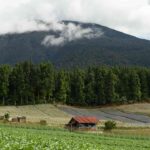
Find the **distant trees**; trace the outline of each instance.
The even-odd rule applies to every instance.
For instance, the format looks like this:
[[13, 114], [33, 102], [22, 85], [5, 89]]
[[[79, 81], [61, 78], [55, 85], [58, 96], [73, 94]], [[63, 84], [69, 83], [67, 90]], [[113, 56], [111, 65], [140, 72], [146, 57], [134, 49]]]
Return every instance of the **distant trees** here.
[[129, 99], [131, 99], [135, 101], [140, 101], [141, 99], [141, 86], [139, 77], [136, 71], [135, 70], [131, 70], [130, 72], [129, 79], [130, 86], [129, 87], [130, 90], [129, 91], [130, 95], [129, 93]]
[[105, 78], [105, 88], [104, 86], [105, 90], [106, 97], [105, 95], [106, 100], [106, 104], [110, 104], [116, 101], [117, 99], [116, 100], [117, 96], [116, 89], [115, 89], [117, 77], [116, 76], [111, 69], [110, 72], [109, 70]]
[[9, 87], [8, 89], [9, 85], [9, 77], [11, 70], [10, 66], [6, 65], [1, 65], [0, 68], [0, 99], [2, 100], [1, 103], [3, 105], [7, 104], [6, 103], [6, 98], [8, 98]]
[[61, 102], [65, 104], [67, 100], [67, 95], [68, 85], [67, 81], [68, 83], [67, 79], [66, 74], [64, 70], [62, 70], [58, 72], [56, 76], [55, 83], [55, 98], [57, 102]]
[[76, 69], [70, 73], [70, 99], [68, 99], [68, 103], [74, 104], [77, 105], [85, 105], [85, 81], [84, 83], [85, 79], [85, 72], [83, 70], [79, 69]]
[[20, 63], [12, 67], [8, 65], [0, 65], [0, 105], [23, 105], [44, 103], [48, 103], [59, 102], [64, 104], [79, 105], [86, 105], [93, 106], [118, 103], [121, 104], [125, 103], [138, 102], [150, 99], [150, 69], [146, 68], [134, 67], [107, 67], [103, 66], [95, 67], [90, 67], [86, 69], [80, 69], [78, 68], [70, 70], [65, 69], [61, 70], [55, 69], [53, 65], [50, 63], [33, 64], [30, 62], [26, 62]]
[[105, 83], [106, 79], [107, 69], [103, 67], [97, 67], [95, 70], [95, 86], [96, 100], [97, 105], [102, 105], [106, 104], [106, 92], [108, 92], [104, 89], [106, 89]]
[[96, 88], [95, 90], [96, 86], [95, 74], [95, 70], [93, 68], [89, 68], [85, 73], [85, 99], [87, 104], [90, 105], [95, 105], [96, 101], [96, 90], [95, 92]]

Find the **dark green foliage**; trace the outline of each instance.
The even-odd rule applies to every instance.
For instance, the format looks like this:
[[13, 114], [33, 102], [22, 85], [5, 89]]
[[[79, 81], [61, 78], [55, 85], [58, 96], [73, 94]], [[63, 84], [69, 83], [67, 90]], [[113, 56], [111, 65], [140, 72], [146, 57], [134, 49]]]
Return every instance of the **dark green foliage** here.
[[109, 130], [109, 131], [115, 128], [116, 128], [116, 122], [114, 121], [106, 121], [104, 125], [105, 125], [104, 128], [105, 130]]
[[138, 71], [139, 76], [140, 80], [141, 90], [141, 98], [143, 99], [147, 99], [149, 95], [149, 94], [148, 90], [149, 92], [148, 84], [148, 72], [147, 71], [149, 70], [145, 69], [142, 69]]
[[67, 88], [68, 84], [67, 82], [66, 78], [67, 80], [66, 74], [64, 70], [62, 70], [57, 74], [55, 84], [56, 82], [55, 87], [55, 95], [56, 101], [59, 101], [65, 104], [67, 100], [67, 92], [68, 86]]
[[89, 68], [87, 72], [86, 70], [85, 86], [85, 91], [86, 95], [85, 100], [86, 98], [86, 103], [89, 105], [95, 105], [96, 101], [96, 93], [95, 89], [96, 91], [96, 86], [95, 73], [93, 69], [91, 68]]
[[7, 98], [9, 89], [8, 90], [9, 82], [9, 77], [11, 70], [11, 68], [7, 65], [4, 65], [0, 66], [0, 97], [2, 100], [2, 102], [0, 101], [1, 104], [4, 105], [6, 104], [5, 99]]
[[[58, 67], [62, 67], [69, 68], [80, 66], [81, 67], [86, 67], [92, 65], [112, 65], [110, 66], [119, 65], [131, 65], [150, 66], [150, 41], [141, 39], [122, 33], [100, 25], [83, 23], [79, 22], [72, 22], [78, 25], [80, 25], [84, 28], [89, 28], [94, 30], [98, 33], [99, 32], [104, 32], [103, 36], [91, 39], [87, 39], [85, 38], [70, 42], [62, 46], [54, 47], [56, 46], [45, 46], [41, 44], [44, 38], [48, 35], [53, 35], [57, 37], [59, 36], [57, 30], [56, 32], [48, 31], [40, 31], [30, 32], [19, 34], [8, 34], [0, 36], [0, 64], [13, 64], [24, 61], [28, 61], [32, 60], [32, 62], [37, 63], [44, 61], [50, 61]], [[66, 24], [71, 22], [67, 21]]]
[[120, 68], [118, 74], [118, 81], [119, 79], [118, 84], [116, 88], [118, 94], [119, 92], [119, 98], [120, 96], [119, 102], [124, 104], [125, 103], [127, 102], [127, 99], [129, 99], [130, 85], [131, 87], [129, 79], [129, 70], [131, 69], [127, 68]]
[[52, 98], [54, 89], [54, 73], [53, 66], [49, 63], [41, 63], [39, 66], [39, 83], [40, 93], [42, 97], [41, 98], [45, 104], [46, 102], [47, 104], [47, 99], [48, 101], [49, 102], [50, 102]]
[[145, 100], [150, 101], [150, 69], [146, 68], [120, 67], [106, 67], [102, 66], [98, 67], [90, 67], [86, 69], [82, 69], [62, 70], [55, 69], [51, 63], [43, 63], [35, 65], [30, 62], [25, 62], [23, 63], [19, 63], [12, 67], [5, 65], [0, 65], [0, 93], [1, 105], [23, 105], [45, 103], [60, 103], [74, 105], [91, 106], [95, 106], [109, 104], [119, 104], [139, 102]]
[[8, 120], [10, 118], [10, 114], [9, 113], [5, 113], [4, 115], [4, 119]]
[[85, 73], [84, 71], [79, 69], [75, 69], [71, 75], [71, 82], [70, 80], [71, 84], [70, 82], [71, 85], [70, 90], [71, 88], [70, 102], [68, 102], [73, 104], [80, 105], [78, 104], [83, 105], [85, 104], [85, 93], [84, 89], [85, 91], [85, 86], [84, 82], [85, 78]]
[[106, 96], [105, 93], [106, 95], [105, 90], [105, 77], [107, 72], [105, 68], [99, 68], [97, 67], [95, 71], [95, 88], [96, 96], [97, 104], [100, 105], [106, 104]]
[[130, 88], [129, 92], [130, 94], [129, 95], [129, 99], [133, 101], [137, 101], [141, 100], [141, 89], [140, 80], [138, 75], [136, 71], [135, 70], [131, 70], [129, 77], [130, 85], [129, 90]]
[[12, 104], [17, 105], [22, 105], [24, 104], [23, 100], [24, 98], [25, 82], [25, 75], [23, 69], [22, 64], [16, 64], [16, 65], [13, 69], [13, 70], [10, 75], [9, 78], [10, 82], [9, 80], [10, 84], [9, 85], [10, 92], [10, 96], [12, 100]]
[[105, 95], [107, 95], [106, 98], [106, 104], [110, 104], [116, 101], [117, 95], [116, 91], [115, 90], [116, 83], [117, 77], [116, 76], [112, 71], [111, 69], [107, 74], [105, 78], [105, 88], [104, 86], [105, 90]]

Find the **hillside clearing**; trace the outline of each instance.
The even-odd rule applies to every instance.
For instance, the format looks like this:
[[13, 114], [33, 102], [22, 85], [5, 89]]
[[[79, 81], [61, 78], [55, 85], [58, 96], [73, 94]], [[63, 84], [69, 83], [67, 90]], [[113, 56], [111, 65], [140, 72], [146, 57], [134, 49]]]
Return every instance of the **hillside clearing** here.
[[119, 125], [124, 126], [143, 126], [145, 127], [150, 126], [150, 117], [147, 116], [150, 114], [150, 104], [144, 103], [146, 104], [137, 104], [120, 106], [112, 107], [97, 108], [93, 109], [87, 108], [79, 108], [63, 105], [58, 105], [57, 107], [50, 104], [33, 105], [25, 106], [16, 106], [18, 107], [12, 106], [1, 106], [0, 109], [0, 115], [4, 115], [4, 113], [9, 112], [12, 117], [17, 116], [26, 116], [28, 122], [38, 122], [43, 119], [46, 120], [49, 125], [63, 125], [67, 123], [73, 115], [74, 116], [78, 115], [85, 116], [94, 116], [101, 120], [101, 122], [105, 121], [106, 120], [113, 120], [117, 121]]
[[7, 112], [9, 112], [12, 117], [15, 116], [25, 116], [27, 117], [27, 121], [32, 122], [38, 122], [43, 119], [45, 119], [46, 120], [48, 124], [65, 124], [69, 120], [71, 116], [70, 115], [65, 113], [65, 112], [59, 110], [59, 109], [52, 105], [48, 104], [44, 104], [42, 105], [37, 105], [21, 106], [16, 106], [18, 107], [12, 106], [1, 106], [0, 109], [0, 115], [2, 115]]
[[122, 111], [128, 112], [141, 114], [145, 114], [149, 116], [150, 116], [150, 103], [142, 103], [138, 104], [126, 105], [124, 105], [117, 107], [116, 108]]

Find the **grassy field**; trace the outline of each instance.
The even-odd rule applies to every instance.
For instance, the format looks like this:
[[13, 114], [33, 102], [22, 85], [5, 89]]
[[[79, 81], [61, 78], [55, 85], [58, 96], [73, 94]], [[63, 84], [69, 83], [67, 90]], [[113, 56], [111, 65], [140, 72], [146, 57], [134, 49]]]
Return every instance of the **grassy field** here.
[[[11, 116], [11, 117], [18, 116], [26, 116], [29, 123], [34, 123], [38, 122], [43, 119], [46, 120], [49, 125], [63, 125], [67, 123], [69, 123], [68, 122], [72, 116], [77, 115], [92, 115], [100, 118], [101, 122], [105, 121], [105, 120], [113, 118], [116, 119], [118, 118], [124, 121], [125, 122], [118, 122], [119, 125], [124, 125], [128, 126], [131, 120], [131, 123], [137, 122], [138, 121], [131, 118], [123, 117], [121, 115], [122, 112], [126, 112], [150, 115], [150, 104], [146, 103], [143, 104], [137, 104], [129, 105], [117, 106], [101, 108], [89, 109], [91, 108], [84, 108], [84, 109], [66, 106], [59, 105], [57, 107], [50, 104], [24, 106], [17, 106], [19, 107], [11, 106], [1, 106], [0, 109], [0, 115], [4, 115], [7, 112], [9, 112]], [[114, 113], [114, 109], [116, 114], [108, 114], [109, 110], [113, 111], [110, 113]], [[116, 112], [119, 110], [121, 112]], [[147, 118], [143, 118], [146, 120], [147, 120]]]
[[54, 106], [49, 104], [45, 104], [47, 105], [38, 105], [32, 106], [34, 105], [24, 106], [17, 106], [19, 107], [11, 106], [1, 106], [0, 109], [0, 115], [2, 115], [7, 112], [9, 112], [11, 116], [11, 117], [18, 116], [26, 116], [28, 122], [39, 122], [39, 121], [44, 119], [46, 120], [48, 124], [64, 124], [69, 121], [69, 120], [71, 117], [71, 115], [67, 114], [64, 112], [60, 110]]
[[61, 129], [35, 129], [30, 129], [18, 128], [1, 126], [0, 124], [0, 149], [3, 150], [149, 150], [150, 148], [150, 138], [142, 136], [120, 136], [122, 135], [117, 136], [112, 134], [97, 134], [79, 133], [71, 132]]
[[[66, 106], [54, 106], [49, 104], [47, 105], [24, 106], [14, 107], [15, 106], [0, 107], [0, 116], [7, 112], [9, 112], [11, 116], [26, 116], [28, 123], [24, 124], [0, 123], [0, 150], [150, 150], [150, 127], [125, 126], [125, 123], [118, 122], [117, 126], [119, 126], [118, 128], [113, 130], [109, 132], [104, 131], [102, 127], [104, 120], [101, 120], [99, 126], [98, 130], [94, 132], [85, 133], [77, 132], [70, 132], [61, 127], [68, 122], [73, 115], [62, 110], [68, 108], [71, 112], [75, 113], [79, 111], [80, 114], [84, 112], [88, 114], [92, 113], [93, 111], [97, 113], [100, 110], [119, 110], [123, 112], [127, 112], [147, 114], [148, 115], [150, 111], [148, 108], [150, 108], [150, 104], [137, 104], [131, 105], [101, 108], [90, 109], [88, 108], [84, 109]], [[36, 124], [41, 120], [45, 119], [48, 122], [48, 126], [43, 126]]]
[[150, 103], [141, 103], [139, 104], [125, 105], [119, 106], [114, 108], [121, 110], [122, 111], [128, 112], [141, 114], [145, 114], [149, 116], [150, 116]]

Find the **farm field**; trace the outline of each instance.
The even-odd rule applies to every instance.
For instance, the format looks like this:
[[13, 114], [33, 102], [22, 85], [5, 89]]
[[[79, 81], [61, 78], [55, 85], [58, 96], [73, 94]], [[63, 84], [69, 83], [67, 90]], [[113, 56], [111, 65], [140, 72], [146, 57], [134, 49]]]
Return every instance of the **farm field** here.
[[94, 150], [149, 150], [150, 148], [150, 138], [142, 136], [137, 136], [139, 137], [133, 136], [123, 136], [105, 135], [97, 134], [79, 133], [71, 132], [61, 129], [50, 129], [46, 130], [42, 129], [29, 129], [17, 128], [0, 126], [0, 149], [3, 150], [42, 150]]
[[12, 117], [15, 116], [26, 116], [28, 122], [38, 122], [43, 119], [46, 120], [49, 125], [63, 125], [67, 123], [69, 123], [68, 122], [72, 116], [80, 115], [85, 116], [94, 116], [101, 120], [101, 121], [110, 120], [114, 120], [124, 125], [135, 126], [150, 126], [150, 104], [146, 103], [144, 104], [136, 104], [130, 105], [118, 106], [99, 108], [92, 109], [88, 108], [79, 108], [62, 105], [58, 105], [57, 107], [50, 104], [35, 105], [25, 106], [16, 106], [18, 107], [12, 106], [1, 106], [0, 109], [0, 115], [2, 115], [7, 112], [9, 112]]
[[150, 103], [141, 103], [139, 104], [125, 105], [118, 106], [117, 109], [127, 112], [135, 113], [140, 114], [144, 114], [150, 116]]
[[68, 114], [60, 110], [52, 105], [48, 104], [44, 105], [36, 105], [20, 106], [16, 106], [18, 107], [12, 106], [1, 106], [0, 109], [0, 115], [2, 115], [7, 112], [9, 112], [11, 117], [16, 116], [25, 116], [27, 117], [27, 121], [32, 122], [38, 122], [42, 119], [46, 120], [48, 124], [55, 125], [60, 124], [64, 124], [69, 121], [69, 120], [71, 116]]

